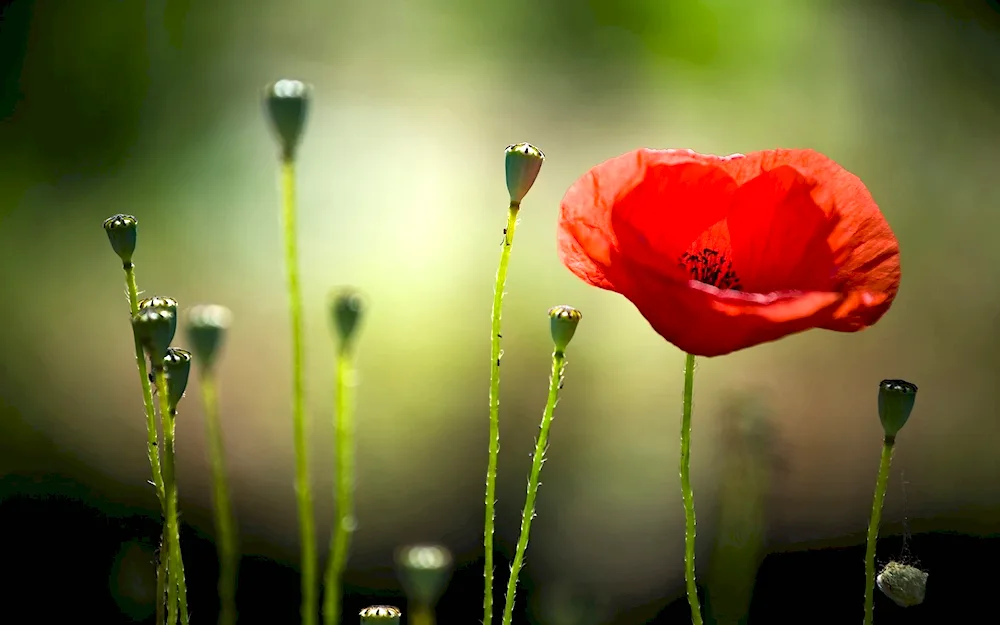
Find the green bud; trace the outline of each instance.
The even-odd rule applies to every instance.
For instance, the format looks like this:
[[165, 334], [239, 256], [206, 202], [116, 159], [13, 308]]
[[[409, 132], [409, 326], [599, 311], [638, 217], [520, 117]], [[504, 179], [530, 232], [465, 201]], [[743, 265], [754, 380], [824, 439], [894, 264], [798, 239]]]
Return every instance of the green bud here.
[[879, 384], [878, 403], [879, 416], [887, 438], [894, 438], [906, 423], [914, 406], [917, 389], [917, 385], [901, 380], [884, 380]]
[[506, 182], [510, 199], [511, 205], [519, 205], [536, 180], [545, 157], [539, 149], [528, 143], [519, 143], [507, 147], [505, 151], [505, 160]]
[[401, 616], [401, 611], [395, 607], [389, 606], [370, 606], [360, 611], [360, 625], [399, 625]]
[[876, 578], [877, 585], [883, 593], [901, 607], [908, 607], [920, 604], [924, 601], [928, 574], [912, 566], [890, 561]]
[[123, 214], [117, 214], [105, 220], [103, 224], [113, 250], [120, 258], [126, 267], [130, 266], [137, 242], [137, 221], [135, 217]]
[[282, 158], [288, 161], [294, 160], [296, 150], [300, 141], [308, 114], [309, 103], [311, 95], [311, 86], [296, 80], [280, 80], [266, 87], [265, 96], [265, 102], [269, 118], [278, 138], [282, 151]]
[[187, 386], [191, 367], [192, 356], [189, 351], [179, 348], [169, 347], [163, 361], [164, 370], [168, 383], [168, 402], [171, 410], [175, 410], [183, 396]]
[[229, 309], [220, 305], [197, 305], [190, 308], [187, 313], [187, 336], [193, 352], [203, 370], [210, 371], [214, 365], [227, 331], [231, 323], [232, 315]]
[[174, 298], [162, 296], [155, 296], [143, 299], [138, 302], [138, 309], [141, 310], [145, 308], [163, 308], [169, 310], [173, 315], [171, 318], [173, 325], [171, 332], [171, 338], [176, 334], [178, 310], [178, 302]]
[[176, 327], [176, 312], [166, 307], [145, 306], [141, 308], [132, 319], [133, 329], [154, 368], [160, 365], [167, 354], [169, 346], [173, 339]]
[[334, 328], [339, 339], [345, 348], [350, 348], [356, 336], [357, 329], [365, 311], [365, 301], [360, 292], [352, 288], [345, 288], [333, 293], [331, 300], [331, 311]]
[[397, 574], [409, 600], [428, 607], [435, 605], [449, 582], [452, 571], [452, 555], [448, 549], [439, 545], [412, 545], [401, 548], [396, 554]]
[[550, 309], [548, 312], [550, 319], [550, 329], [552, 338], [556, 352], [564, 352], [568, 344], [572, 339], [579, 323], [582, 318], [582, 313], [578, 310], [569, 306], [557, 306]]

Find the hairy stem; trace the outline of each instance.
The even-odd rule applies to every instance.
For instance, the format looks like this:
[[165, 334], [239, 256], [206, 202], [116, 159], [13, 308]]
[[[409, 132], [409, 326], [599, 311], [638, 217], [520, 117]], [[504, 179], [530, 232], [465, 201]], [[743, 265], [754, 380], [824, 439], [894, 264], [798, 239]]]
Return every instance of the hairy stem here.
[[[167, 607], [166, 598], [168, 579], [168, 555], [167, 536], [164, 528], [161, 532], [160, 544], [157, 553], [156, 585], [155, 595], [156, 599], [155, 610], [156, 625], [164, 625], [166, 616], [165, 609]], [[175, 625], [176, 621], [176, 605], [174, 607], [169, 625]]]
[[[133, 330], [135, 358], [140, 380], [146, 420], [147, 436], [147, 454], [151, 469], [153, 483], [160, 506], [162, 516], [166, 516], [165, 493], [158, 446], [158, 439], [155, 408], [152, 396], [152, 388], [148, 374], [145, 354], [138, 337]], [[130, 262], [123, 265], [126, 276], [126, 283], [131, 317], [138, 313], [138, 288], [133, 264]], [[160, 558], [156, 573], [158, 580], [165, 580], [166, 572], [164, 558]], [[162, 594], [161, 592], [157, 610], [156, 625], [163, 625]]]
[[176, 411], [172, 410], [169, 404], [168, 383], [163, 365], [153, 366], [160, 403], [160, 415], [162, 420], [164, 445], [163, 472], [167, 512], [166, 516], [168, 559], [170, 575], [168, 582], [168, 610], [170, 606], [169, 597], [173, 589], [176, 593], [176, 602], [179, 609], [181, 625], [188, 625], [189, 621], [185, 578], [179, 532], [178, 496], [176, 474], [175, 436], [176, 426]]
[[317, 561], [313, 506], [309, 475], [305, 407], [303, 308], [298, 265], [296, 219], [295, 165], [292, 159], [284, 158], [281, 165], [281, 179], [285, 250], [292, 348], [293, 410], [293, 434], [295, 454], [295, 486], [298, 508], [302, 573], [301, 580], [301, 616], [303, 625], [315, 625], [318, 611], [317, 574]]
[[552, 358], [552, 366], [548, 397], [542, 418], [534, 452], [528, 483], [525, 503], [522, 513], [520, 533], [508, 581], [502, 625], [511, 625], [512, 621], [518, 577], [524, 562], [524, 557], [528, 543], [532, 520], [534, 516], [541, 469], [544, 463], [549, 433], [562, 382], [565, 365], [565, 356], [563, 352], [555, 351]]
[[871, 516], [867, 534], [865, 567], [866, 575], [864, 625], [873, 625], [873, 616], [875, 577], [875, 558], [877, 538], [886, 491], [894, 448], [895, 440], [893, 436], [886, 436], [883, 442]]
[[492, 617], [493, 597], [493, 578], [494, 574], [493, 553], [495, 510], [495, 499], [499, 445], [499, 403], [501, 342], [501, 311], [508, 266], [520, 206], [513, 202], [509, 207], [500, 260], [496, 277], [492, 310], [491, 337], [491, 367], [489, 399], [490, 405], [489, 454], [486, 483], [484, 542], [485, 557], [484, 576], [485, 580], [483, 625], [490, 625]]
[[336, 483], [335, 490], [336, 512], [325, 580], [324, 615], [326, 625], [339, 625], [342, 607], [342, 579], [348, 557], [350, 538], [355, 526], [354, 513], [354, 424], [350, 392], [353, 386], [354, 372], [350, 350], [342, 347], [337, 356], [335, 379], [335, 399], [336, 413], [334, 421], [334, 430], [336, 453]]
[[680, 475], [685, 516], [685, 570], [686, 592], [691, 611], [693, 625], [702, 625], [703, 623], [695, 573], [695, 555], [696, 519], [690, 475], [691, 422], [695, 363], [695, 356], [686, 354], [681, 431]]
[[235, 625], [237, 621], [236, 602], [236, 588], [238, 572], [239, 556], [237, 549], [237, 531], [231, 502], [225, 463], [225, 453], [221, 427], [215, 375], [208, 371], [203, 371], [200, 382], [210, 454], [210, 459], [213, 481], [213, 492], [215, 507], [215, 524], [218, 537], [218, 547], [220, 566], [219, 592], [220, 600], [220, 625]]

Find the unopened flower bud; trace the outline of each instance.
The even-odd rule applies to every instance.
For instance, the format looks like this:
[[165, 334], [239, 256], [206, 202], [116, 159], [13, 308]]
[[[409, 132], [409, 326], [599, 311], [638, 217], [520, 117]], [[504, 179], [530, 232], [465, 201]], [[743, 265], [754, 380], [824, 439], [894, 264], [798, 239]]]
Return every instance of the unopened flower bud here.
[[297, 80], [288, 80], [282, 79], [268, 86], [265, 92], [265, 103], [268, 115], [282, 149], [282, 157], [289, 161], [294, 160], [296, 150], [300, 142], [307, 117], [311, 92], [311, 87], [304, 83]]
[[360, 611], [360, 625], [399, 625], [401, 616], [400, 610], [391, 606], [370, 606]]
[[356, 289], [346, 288], [334, 293], [331, 299], [331, 311], [334, 328], [340, 341], [344, 347], [349, 349], [353, 344], [361, 320], [366, 309], [364, 297]]
[[176, 316], [175, 311], [165, 307], [146, 306], [141, 308], [132, 319], [133, 329], [154, 368], [159, 368], [167, 354], [168, 349], [173, 339], [176, 327]]
[[117, 214], [105, 220], [103, 224], [114, 252], [119, 256], [126, 268], [131, 267], [131, 260], [137, 244], [137, 221], [135, 217], [123, 214]]
[[409, 600], [424, 606], [433, 606], [438, 600], [449, 582], [452, 571], [452, 555], [448, 549], [439, 545], [412, 545], [400, 549], [396, 554], [397, 574]]
[[928, 574], [915, 567], [894, 561], [890, 561], [876, 578], [877, 585], [883, 593], [901, 607], [909, 607], [922, 603], [925, 597]]
[[167, 354], [163, 360], [164, 371], [168, 384], [168, 402], [170, 409], [174, 411], [182, 398], [187, 387], [191, 366], [192, 357], [190, 351], [172, 347], [167, 349]]
[[569, 306], [557, 306], [550, 309], [548, 312], [550, 319], [550, 329], [555, 351], [560, 353], [564, 352], [568, 344], [572, 339], [579, 323], [582, 318], [582, 313], [578, 310]]
[[222, 305], [197, 305], [190, 308], [187, 314], [187, 337], [193, 352], [203, 370], [208, 371], [212, 370], [223, 343], [227, 331], [231, 323], [232, 315], [229, 309]]
[[511, 205], [519, 205], [536, 180], [545, 157], [539, 149], [529, 143], [519, 143], [507, 147], [505, 151], [505, 160], [506, 182], [510, 199]]
[[155, 296], [143, 299], [138, 302], [138, 309], [141, 310], [145, 308], [162, 308], [170, 311], [172, 314], [171, 320], [173, 324], [171, 331], [171, 338], [176, 334], [178, 311], [178, 302], [174, 298], [162, 296]]
[[880, 420], [887, 438], [893, 439], [906, 423], [914, 406], [917, 389], [917, 385], [901, 380], [884, 380], [879, 384], [878, 403], [878, 409]]

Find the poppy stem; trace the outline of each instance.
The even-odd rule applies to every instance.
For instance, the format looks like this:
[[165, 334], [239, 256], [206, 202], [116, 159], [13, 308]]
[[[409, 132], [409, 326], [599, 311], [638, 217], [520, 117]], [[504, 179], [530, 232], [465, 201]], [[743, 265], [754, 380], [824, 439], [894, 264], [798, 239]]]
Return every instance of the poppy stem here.
[[547, 402], [543, 414], [533, 456], [531, 470], [528, 482], [525, 503], [522, 513], [520, 532], [508, 582], [502, 625], [511, 625], [518, 577], [524, 561], [524, 557], [528, 543], [531, 524], [535, 514], [535, 504], [540, 481], [540, 472], [545, 460], [545, 454], [550, 429], [562, 384], [566, 361], [564, 352], [557, 350], [553, 352], [551, 375]]
[[490, 625], [492, 619], [494, 566], [493, 561], [493, 547], [495, 512], [495, 499], [499, 445], [499, 400], [501, 347], [501, 309], [509, 261], [519, 210], [519, 203], [511, 202], [509, 206], [507, 224], [505, 228], [501, 256], [496, 277], [492, 310], [491, 337], [491, 369], [489, 399], [490, 406], [489, 453], [486, 484], [484, 544], [485, 557], [484, 576], [485, 580], [483, 625]]
[[237, 553], [237, 537], [225, 466], [225, 454], [220, 421], [219, 406], [215, 374], [208, 370], [202, 369], [200, 384], [206, 423], [206, 431], [209, 444], [211, 466], [213, 481], [213, 496], [215, 507], [215, 524], [218, 537], [218, 546], [220, 566], [219, 592], [220, 600], [220, 625], [235, 625], [237, 616], [235, 598], [239, 557]]
[[171, 620], [165, 621], [166, 616], [167, 600], [168, 568], [169, 551], [167, 543], [167, 536], [165, 528], [161, 532], [160, 544], [158, 549], [155, 594], [156, 598], [155, 611], [156, 625], [162, 625], [167, 622], [171, 625], [175, 625], [176, 621], [176, 615], [175, 606], [170, 608]]
[[[170, 407], [167, 377], [163, 365], [153, 365], [158, 395], [160, 399], [160, 413], [163, 429], [164, 450], [163, 471], [167, 512], [166, 517], [168, 560], [170, 575], [167, 588], [168, 597], [173, 593], [179, 610], [181, 625], [189, 625], [189, 620], [185, 579], [180, 542], [175, 453], [176, 411]], [[168, 611], [172, 602], [168, 598]]]
[[[148, 374], [145, 353], [138, 336], [133, 330], [136, 363], [140, 379], [144, 408], [146, 417], [147, 437], [147, 454], [151, 469], [154, 486], [163, 516], [166, 517], [165, 491], [158, 448], [158, 439], [155, 407], [153, 401], [151, 383]], [[133, 262], [128, 262], [123, 265], [126, 277], [126, 286], [130, 310], [130, 318], [138, 313], [138, 290]], [[166, 574], [166, 561], [161, 557], [157, 566], [157, 578], [162, 579]], [[161, 592], [159, 602], [160, 608], [157, 612], [157, 625], [163, 625], [162, 596]]]
[[342, 343], [337, 354], [335, 377], [335, 399], [336, 413], [334, 421], [334, 431], [336, 451], [336, 486], [335, 490], [336, 512], [325, 581], [324, 618], [326, 625], [336, 625], [340, 623], [342, 607], [342, 580], [348, 557], [351, 536], [355, 527], [353, 498], [354, 492], [354, 423], [350, 393], [354, 376], [351, 350]]
[[302, 299], [298, 266], [296, 232], [295, 161], [291, 158], [283, 158], [281, 164], [282, 205], [284, 221], [284, 236], [292, 345], [293, 409], [293, 434], [295, 454], [295, 486], [298, 508], [302, 575], [301, 580], [301, 617], [303, 625], [316, 625], [318, 608], [316, 581], [317, 569], [316, 543], [313, 514], [313, 506], [309, 479], [305, 414], [304, 351]]
[[886, 435], [883, 441], [879, 468], [873, 502], [872, 512], [868, 529], [867, 537], [865, 567], [866, 576], [864, 625], [872, 625], [873, 621], [874, 592], [875, 582], [875, 559], [876, 545], [882, 510], [886, 493], [892, 457], [894, 451], [895, 437]]
[[700, 602], [698, 596], [695, 569], [695, 554], [696, 520], [690, 474], [691, 421], [695, 360], [695, 356], [691, 354], [686, 354], [681, 434], [680, 475], [685, 516], [685, 576], [687, 597], [691, 609], [693, 625], [703, 625]]

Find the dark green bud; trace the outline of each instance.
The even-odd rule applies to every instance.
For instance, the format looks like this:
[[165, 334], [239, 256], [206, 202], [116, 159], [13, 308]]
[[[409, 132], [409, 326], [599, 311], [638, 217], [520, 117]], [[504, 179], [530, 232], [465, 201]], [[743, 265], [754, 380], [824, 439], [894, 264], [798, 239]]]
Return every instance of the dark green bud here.
[[232, 314], [228, 308], [218, 305], [196, 305], [189, 309], [187, 315], [187, 336], [193, 352], [203, 370], [210, 371], [214, 365], [231, 322]]
[[395, 607], [389, 606], [370, 606], [360, 611], [360, 625], [399, 625], [401, 616], [401, 611]]
[[176, 334], [178, 311], [178, 302], [174, 298], [162, 296], [154, 296], [152, 297], [143, 299], [138, 302], [138, 309], [141, 310], [145, 308], [163, 308], [169, 310], [173, 316], [171, 317], [173, 324], [171, 332], [171, 338]]
[[435, 605], [448, 584], [452, 571], [452, 555], [448, 549], [439, 545], [413, 545], [401, 548], [396, 554], [397, 574], [409, 600], [428, 607]]
[[268, 115], [282, 149], [282, 158], [288, 161], [294, 160], [296, 150], [300, 142], [308, 114], [309, 103], [311, 96], [311, 86], [296, 80], [280, 80], [266, 87], [265, 96], [265, 103]]
[[510, 199], [511, 205], [519, 205], [536, 180], [545, 157], [539, 149], [529, 143], [519, 143], [507, 147], [505, 151], [505, 160], [506, 182]]
[[564, 352], [568, 344], [572, 339], [579, 323], [582, 318], [582, 313], [578, 310], [569, 306], [557, 306], [550, 309], [548, 312], [550, 319], [550, 329], [552, 338], [556, 352]]
[[117, 214], [105, 220], [103, 224], [114, 252], [119, 256], [125, 266], [129, 267], [137, 244], [137, 221], [135, 217], [123, 214]]
[[366, 303], [360, 292], [352, 288], [345, 288], [333, 293], [331, 300], [331, 313], [335, 332], [344, 347], [349, 349], [353, 344], [361, 320], [366, 309]]
[[878, 403], [879, 416], [887, 438], [894, 438], [906, 423], [914, 406], [917, 389], [917, 385], [901, 380], [884, 380], [879, 384]]
[[172, 347], [167, 349], [167, 354], [163, 360], [164, 371], [168, 382], [168, 403], [173, 412], [182, 398], [187, 387], [191, 366], [192, 357], [190, 351]]
[[154, 368], [160, 366], [174, 337], [176, 326], [176, 315], [175, 311], [165, 307], [157, 307], [147, 306], [140, 309], [132, 319], [133, 329]]

